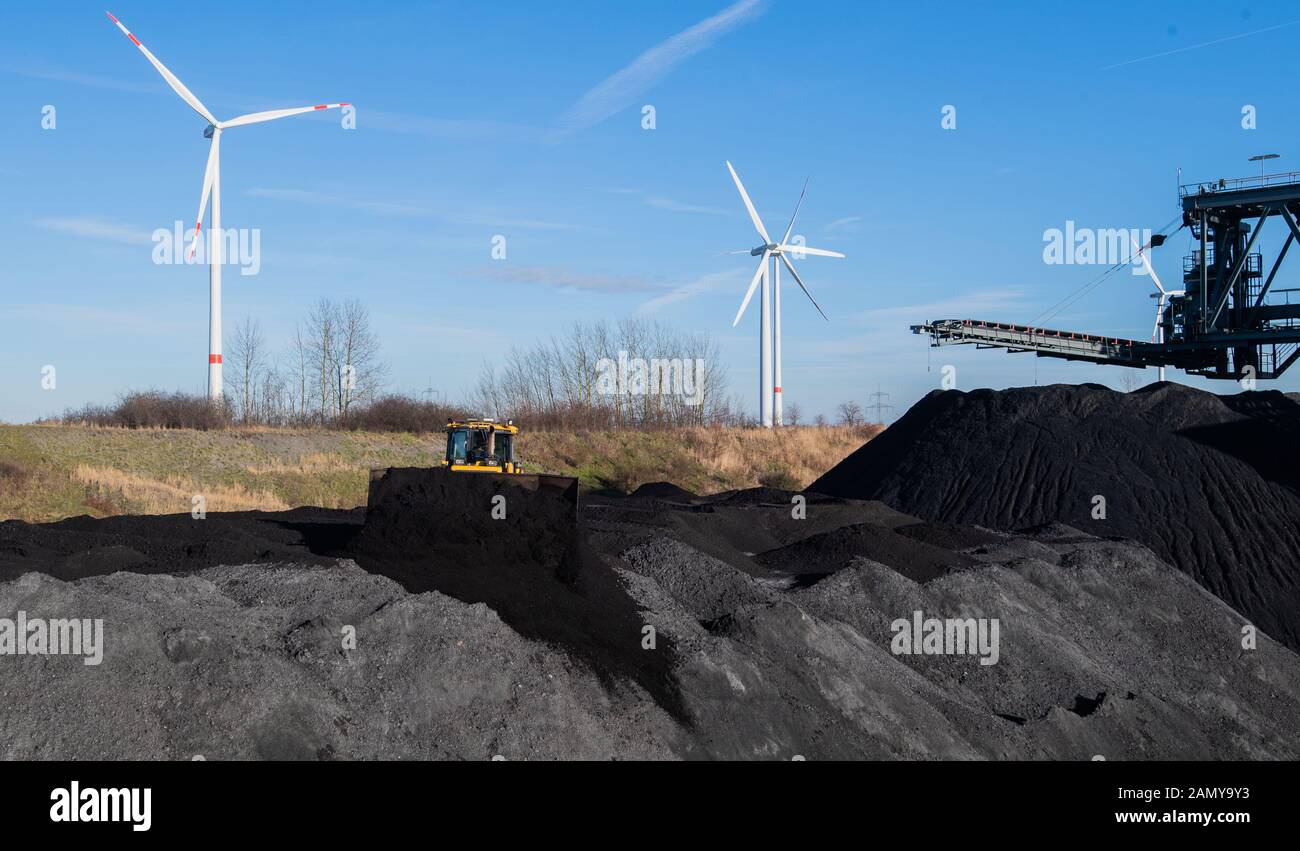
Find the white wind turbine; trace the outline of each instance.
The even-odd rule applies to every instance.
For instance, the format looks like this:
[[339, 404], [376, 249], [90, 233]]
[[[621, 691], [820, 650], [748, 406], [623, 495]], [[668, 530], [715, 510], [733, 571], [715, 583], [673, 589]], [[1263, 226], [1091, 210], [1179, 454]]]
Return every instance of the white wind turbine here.
[[[761, 280], [762, 288], [760, 315], [760, 419], [763, 426], [783, 425], [782, 402], [780, 265], [784, 264], [823, 319], [828, 319], [807, 288], [787, 254], [844, 258], [842, 253], [788, 243], [807, 186], [806, 182], [788, 226], [780, 242], [773, 243], [732, 164], [728, 161], [726, 165], [763, 243], [746, 253], [762, 257], [732, 326], [737, 326]], [[775, 301], [775, 336], [772, 325], [773, 297]], [[775, 363], [775, 383], [773, 379], [773, 359]]]
[[243, 115], [224, 122], [218, 120], [188, 88], [166, 67], [111, 13], [107, 13], [109, 18], [138, 48], [180, 98], [208, 122], [203, 135], [211, 141], [194, 235], [188, 257], [192, 259], [200, 237], [202, 220], [211, 195], [210, 248], [207, 257], [210, 275], [210, 303], [208, 393], [211, 398], [219, 398], [222, 393], [221, 266], [223, 261], [220, 216], [220, 139], [224, 129], [268, 121], [304, 113], [347, 106], [347, 103], [336, 103], [297, 108], [274, 110]]
[[[1158, 292], [1150, 294], [1151, 298], [1158, 300], [1152, 337], [1152, 342], [1164, 343], [1164, 330], [1161, 320], [1168, 299], [1172, 296], [1180, 296], [1185, 295], [1185, 290], [1166, 290], [1162, 285], [1146, 253], [1148, 246], [1140, 248], [1134, 238], [1130, 237], [1136, 256], [1140, 258], [1146, 270]], [[1165, 382], [1165, 367], [1161, 365], [1158, 369], [1158, 381]]]

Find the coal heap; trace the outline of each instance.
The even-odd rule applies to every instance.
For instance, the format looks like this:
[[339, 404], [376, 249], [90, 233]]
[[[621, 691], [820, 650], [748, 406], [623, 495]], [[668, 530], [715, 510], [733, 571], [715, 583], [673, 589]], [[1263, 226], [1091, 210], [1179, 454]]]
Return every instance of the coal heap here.
[[641, 648], [643, 622], [636, 604], [615, 575], [588, 546], [577, 514], [576, 483], [570, 494], [547, 488], [535, 491], [514, 483], [512, 477], [444, 472], [440, 469], [396, 468], [387, 470], [381, 483], [373, 480], [363, 528], [340, 548], [313, 548], [316, 553], [349, 556], [365, 569], [396, 580], [410, 593], [437, 591], [468, 603], [484, 603], [524, 637], [563, 646], [588, 663], [608, 685], [625, 676], [640, 684], [672, 715], [682, 712], [671, 674], [673, 649], [670, 641], [664, 654], [647, 654]]
[[[1300, 402], [1277, 391], [1217, 395], [1170, 383], [1158, 383], [1126, 395], [1092, 383], [990, 391], [933, 391], [895, 423], [812, 484], [808, 491], [848, 498], [880, 500], [899, 510], [929, 520], [1012, 530], [1052, 523], [1065, 523], [1096, 535], [1136, 539], [1252, 620], [1261, 629], [1294, 649], [1300, 649], [1300, 442]], [[1097, 495], [1105, 498], [1105, 519], [1094, 519]]]

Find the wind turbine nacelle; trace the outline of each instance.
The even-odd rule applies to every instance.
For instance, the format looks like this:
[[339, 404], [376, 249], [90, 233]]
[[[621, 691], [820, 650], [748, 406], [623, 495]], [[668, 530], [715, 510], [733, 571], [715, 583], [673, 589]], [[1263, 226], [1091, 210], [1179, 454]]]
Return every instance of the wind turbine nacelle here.
[[770, 246], [764, 245], [751, 249], [751, 256], [761, 256]]
[[209, 123], [205, 128], [203, 132], [203, 137], [209, 140], [213, 138], [216, 130], [215, 125]]

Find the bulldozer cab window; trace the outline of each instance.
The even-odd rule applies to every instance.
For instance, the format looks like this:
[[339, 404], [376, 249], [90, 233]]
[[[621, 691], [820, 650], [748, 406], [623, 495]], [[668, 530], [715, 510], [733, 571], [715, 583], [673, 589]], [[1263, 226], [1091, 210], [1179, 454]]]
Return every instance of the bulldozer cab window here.
[[487, 450], [487, 435], [485, 431], [481, 430], [473, 430], [468, 433], [469, 437], [469, 459], [470, 463], [478, 463], [486, 460]]
[[512, 435], [504, 433], [499, 433], [495, 435], [495, 451], [496, 463], [503, 464], [513, 461], [512, 446]]
[[466, 462], [468, 455], [468, 432], [461, 429], [453, 431], [448, 434], [447, 457], [449, 462], [453, 463], [462, 464]]

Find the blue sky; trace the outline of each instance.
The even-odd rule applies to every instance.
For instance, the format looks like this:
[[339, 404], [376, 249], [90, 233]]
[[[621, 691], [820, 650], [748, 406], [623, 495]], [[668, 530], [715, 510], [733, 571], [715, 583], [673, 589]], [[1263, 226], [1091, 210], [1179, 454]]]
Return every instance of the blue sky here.
[[[883, 389], [900, 411], [938, 384], [942, 364], [955, 364], [962, 389], [1067, 381], [1118, 384], [1126, 371], [958, 347], [931, 351], [908, 324], [947, 316], [1029, 321], [1101, 270], [1043, 264], [1043, 230], [1061, 226], [1157, 228], [1177, 215], [1176, 168], [1189, 180], [1252, 174], [1251, 154], [1279, 152], [1278, 170], [1300, 168], [1294, 86], [1285, 61], [1300, 35], [1300, 11], [1291, 3], [1030, 3], [714, 2], [400, 3], [225, 3], [211, 13], [140, 0], [113, 0], [110, 9], [219, 116], [334, 101], [356, 103], [356, 130], [344, 130], [335, 111], [231, 130], [222, 137], [223, 226], [261, 230], [260, 274], [225, 273], [225, 327], [252, 315], [280, 349], [317, 297], [362, 299], [370, 308], [397, 390], [458, 395], [508, 347], [555, 334], [573, 320], [641, 315], [715, 337], [727, 364], [732, 392], [755, 406], [757, 311], [730, 327], [754, 261], [720, 253], [757, 242], [723, 162], [734, 162], [771, 231], [783, 229], [805, 177], [812, 178], [796, 232], [848, 258], [803, 260], [799, 269], [832, 320], [826, 324], [794, 289], [784, 298], [786, 399], [810, 414]], [[154, 265], [150, 233], [195, 216], [207, 148], [202, 125], [106, 17], [101, 2], [8, 6], [0, 54], [0, 420], [23, 421], [141, 387], [202, 391], [206, 379], [207, 273], [203, 266]], [[1148, 279], [1121, 273], [1051, 322], [1053, 326], [1147, 339], [1153, 312]], [[1154, 255], [1157, 271], [1172, 286], [1189, 247], [1185, 230]], [[507, 236], [508, 260], [490, 259], [492, 235]], [[42, 366], [57, 367], [57, 389], [41, 389]], [[943, 106], [957, 107], [957, 129], [941, 129]], [[1254, 105], [1258, 129], [1242, 129], [1241, 108]], [[656, 129], [641, 128], [644, 104], [656, 107]], [[1262, 386], [1300, 389], [1300, 373]], [[56, 107], [56, 129], [40, 126], [45, 105]], [[1195, 385], [1232, 393], [1237, 385], [1195, 380]], [[1262, 238], [1265, 255], [1279, 243], [1276, 229]]]

